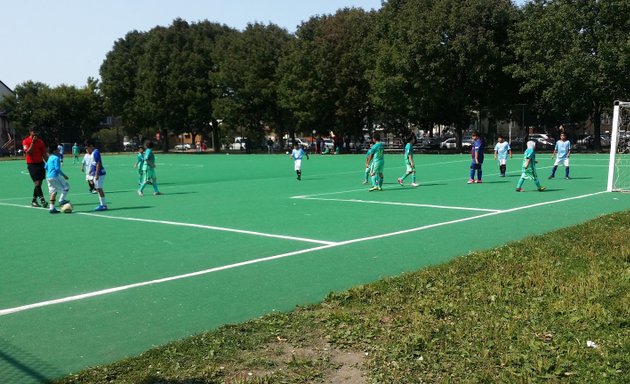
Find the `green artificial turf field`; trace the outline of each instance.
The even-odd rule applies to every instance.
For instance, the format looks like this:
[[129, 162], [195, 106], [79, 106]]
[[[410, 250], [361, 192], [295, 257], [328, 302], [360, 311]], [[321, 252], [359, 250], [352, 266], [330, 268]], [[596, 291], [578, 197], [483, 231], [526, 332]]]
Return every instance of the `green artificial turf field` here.
[[609, 156], [575, 154], [571, 159], [572, 180], [564, 180], [562, 167], [554, 180], [546, 180], [552, 164], [548, 154], [539, 155], [539, 172], [548, 191], [539, 194], [531, 181], [526, 181], [524, 194], [513, 191], [520, 171], [520, 154], [508, 163], [508, 178], [499, 178], [497, 163], [488, 158], [484, 166], [484, 184], [466, 185], [470, 155], [416, 155], [419, 188], [402, 187], [395, 181], [404, 171], [402, 154], [386, 155], [384, 191], [370, 193], [362, 183], [364, 155], [315, 156], [303, 161], [303, 181], [296, 181], [292, 163], [286, 155], [228, 155], [160, 154], [156, 156], [160, 196], [152, 196], [148, 185], [143, 198], [136, 194], [135, 155], [104, 155], [108, 212], [92, 212], [99, 200], [89, 192], [80, 168], [67, 158], [64, 169], [70, 177], [73, 214], [49, 215], [45, 209], [29, 207], [32, 184], [23, 161], [0, 161], [0, 215], [2, 219], [0, 255], [0, 382], [37, 382], [139, 353], [151, 347], [227, 324], [246, 320], [274, 311], [287, 311], [298, 305], [318, 302], [328, 293], [445, 261], [468, 252], [502, 245], [509, 241], [583, 222], [601, 214], [630, 209], [630, 195], [605, 192]]

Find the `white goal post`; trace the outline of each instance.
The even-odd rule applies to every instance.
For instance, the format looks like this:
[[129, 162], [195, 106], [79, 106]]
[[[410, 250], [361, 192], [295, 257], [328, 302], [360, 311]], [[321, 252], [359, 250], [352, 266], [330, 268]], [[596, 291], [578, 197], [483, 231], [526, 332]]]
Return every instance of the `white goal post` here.
[[630, 192], [630, 102], [625, 102], [617, 101], [614, 103], [613, 114], [612, 129], [607, 190], [610, 192], [615, 191]]

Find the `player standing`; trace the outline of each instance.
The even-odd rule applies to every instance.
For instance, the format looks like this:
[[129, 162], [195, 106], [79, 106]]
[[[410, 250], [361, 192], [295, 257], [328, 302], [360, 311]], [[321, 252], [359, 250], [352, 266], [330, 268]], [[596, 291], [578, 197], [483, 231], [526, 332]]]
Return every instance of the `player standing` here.
[[144, 174], [143, 168], [144, 164], [144, 149], [142, 146], [138, 146], [138, 150], [135, 164], [134, 163], [134, 168], [136, 168], [138, 173], [138, 184], [139, 186], [143, 182]]
[[411, 133], [408, 138], [407, 143], [405, 147], [404, 157], [405, 161], [406, 170], [405, 174], [401, 177], [397, 179], [398, 183], [402, 186], [404, 186], [404, 181], [411, 173], [412, 177], [412, 181], [411, 186], [416, 187], [419, 185], [416, 182], [416, 176], [415, 165], [413, 157], [414, 153], [413, 144], [415, 140], [415, 136]]
[[80, 152], [80, 148], [76, 142], [75, 142], [72, 148], [73, 162], [73, 164], [75, 164], [79, 162], [79, 159], [78, 159]]
[[565, 179], [570, 179], [569, 172], [569, 159], [571, 152], [571, 144], [569, 140], [568, 141], [566, 135], [563, 131], [560, 136], [560, 140], [556, 142], [553, 154], [552, 155], [552, 159], [557, 155], [551, 174], [548, 179], [553, 179], [559, 164], [562, 162], [565, 168]]
[[[485, 146], [485, 142], [480, 136], [478, 132], [473, 132], [472, 139], [474, 140], [471, 151], [472, 156], [472, 160], [470, 168], [470, 176], [468, 184], [477, 183], [482, 183], [482, 165], [484, 160]], [[475, 182], [475, 170], [477, 173], [477, 179]]]
[[154, 195], [159, 195], [161, 194], [158, 189], [157, 179], [155, 171], [155, 157], [152, 149], [154, 144], [150, 141], [145, 144], [146, 148], [144, 152], [143, 165], [142, 164], [143, 177], [142, 181], [138, 190], [138, 196], [144, 196], [143, 191], [147, 183], [151, 183], [154, 191]]
[[306, 157], [308, 161], [309, 157], [307, 153], [301, 148], [299, 148], [298, 142], [294, 142], [293, 147], [293, 149], [290, 155], [290, 158], [294, 160], [294, 169], [297, 175], [297, 180], [301, 180], [301, 174], [302, 176], [301, 168], [301, 164], [303, 156], [307, 156]]
[[88, 184], [90, 193], [96, 193], [93, 180], [94, 180], [94, 178], [92, 174], [91, 176], [90, 170], [92, 159], [92, 157], [90, 153], [89, 153], [86, 148], [86, 153], [83, 158], [81, 168], [81, 172], [84, 172], [86, 181]]
[[506, 177], [506, 164], [508, 156], [512, 159], [512, 152], [509, 143], [505, 141], [503, 135], [498, 135], [498, 141], [494, 148], [494, 159], [499, 161], [500, 177]]
[[541, 186], [537, 174], [536, 168], [535, 141], [527, 141], [527, 148], [524, 153], [524, 156], [522, 166], [522, 175], [517, 183], [516, 192], [523, 192], [522, 185], [526, 179], [534, 180], [538, 190], [538, 191], [543, 192], [546, 188]]
[[93, 210], [98, 211], [104, 211], [108, 209], [105, 199], [105, 194], [103, 190], [103, 186], [106, 173], [105, 169], [103, 165], [101, 155], [99, 150], [95, 146], [94, 142], [90, 140], [87, 143], [86, 149], [89, 154], [91, 154], [91, 162], [89, 170], [94, 179], [94, 186], [99, 196], [99, 205]]
[[70, 202], [65, 198], [69, 190], [69, 185], [67, 182], [68, 176], [64, 174], [61, 168], [61, 158], [59, 152], [58, 147], [54, 145], [50, 147], [50, 155], [45, 165], [47, 182], [50, 196], [49, 199], [49, 213], [54, 214], [59, 213], [55, 206], [57, 191], [61, 191], [59, 206]]
[[384, 177], [383, 170], [384, 172], [384, 147], [380, 139], [380, 135], [378, 132], [373, 135], [374, 144], [370, 150], [370, 155], [367, 161], [367, 164], [371, 164], [371, 174], [372, 186], [368, 191], [381, 191], [383, 183]]
[[[37, 127], [31, 127], [29, 130], [29, 136], [22, 142], [29, 174], [33, 182], [34, 186], [32, 201], [31, 206], [34, 207], [46, 207], [47, 204], [44, 198], [41, 185], [46, 176], [45, 167], [44, 163], [48, 158], [46, 146], [43, 140], [39, 137], [39, 133]], [[39, 198], [40, 204], [37, 201]]]
[[364, 179], [362, 183], [364, 184], [368, 184], [369, 177], [371, 173], [371, 164], [369, 161], [370, 158], [372, 145], [370, 143], [368, 149], [366, 153], [365, 164], [365, 170]]

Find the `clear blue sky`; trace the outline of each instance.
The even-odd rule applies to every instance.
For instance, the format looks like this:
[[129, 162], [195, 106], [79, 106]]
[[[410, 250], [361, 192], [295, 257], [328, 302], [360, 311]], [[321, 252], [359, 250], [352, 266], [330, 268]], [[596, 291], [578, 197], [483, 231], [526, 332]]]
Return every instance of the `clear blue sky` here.
[[206, 19], [242, 30], [250, 22], [273, 23], [285, 28], [290, 32], [294, 32], [299, 24], [315, 15], [330, 14], [343, 7], [359, 7], [367, 10], [380, 8], [380, 0], [154, 0], [3, 0], [0, 9], [0, 80], [12, 89], [18, 84], [29, 80], [40, 81], [54, 87], [63, 84], [85, 86], [88, 77], [99, 77], [99, 67], [115, 41], [133, 30], [146, 31], [157, 25], [167, 26], [177, 17], [192, 22]]

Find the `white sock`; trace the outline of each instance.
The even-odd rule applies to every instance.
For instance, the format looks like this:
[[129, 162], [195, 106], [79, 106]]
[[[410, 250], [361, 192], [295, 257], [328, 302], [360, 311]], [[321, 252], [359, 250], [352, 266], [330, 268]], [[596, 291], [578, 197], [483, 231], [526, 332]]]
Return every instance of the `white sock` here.
[[100, 205], [104, 206], [106, 205], [105, 198], [100, 196], [99, 194], [99, 201]]

